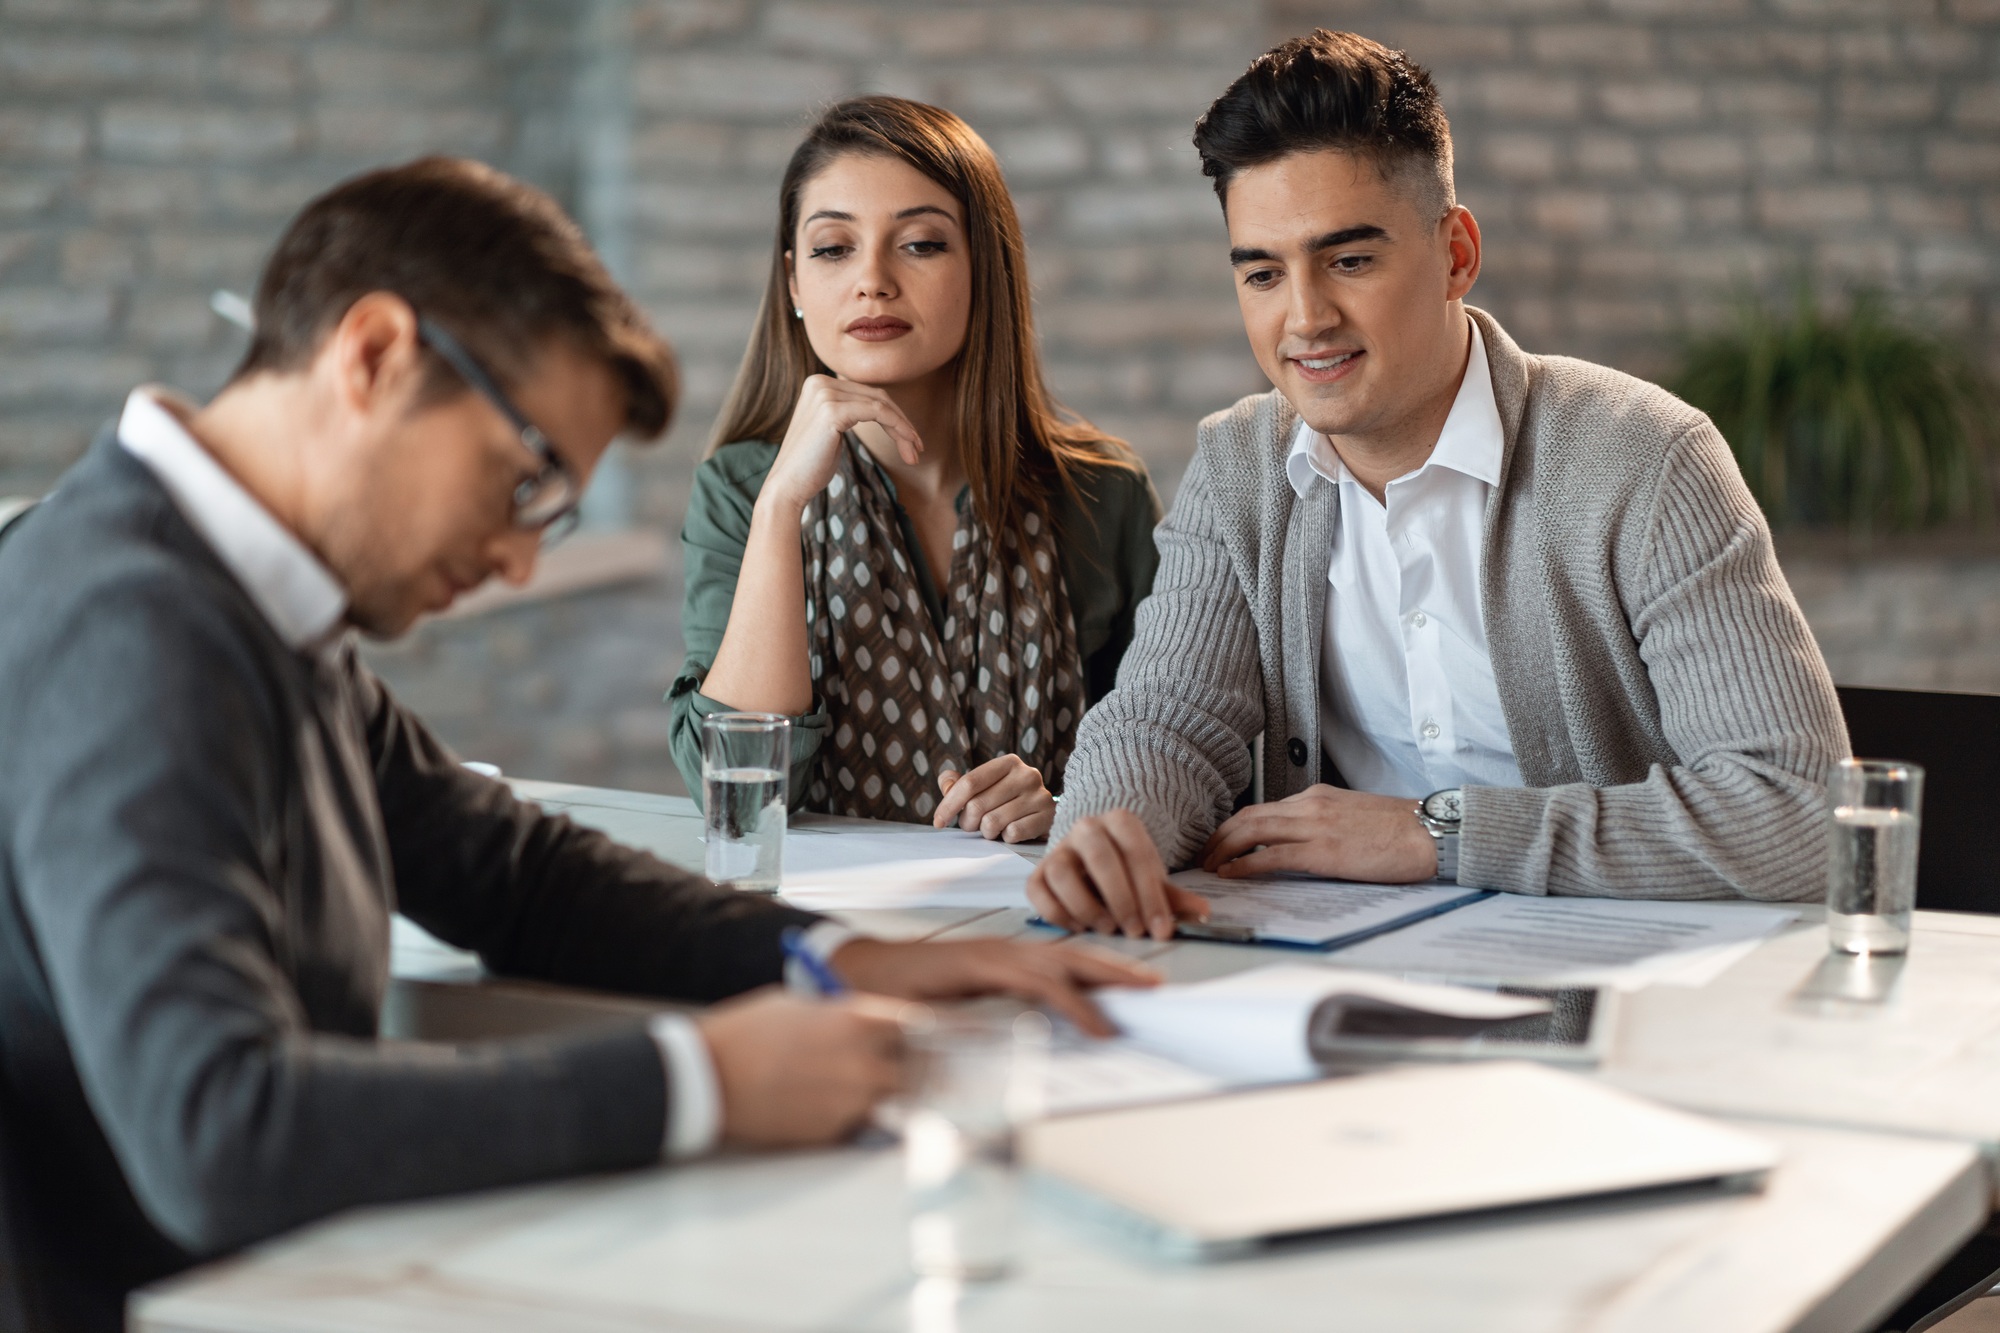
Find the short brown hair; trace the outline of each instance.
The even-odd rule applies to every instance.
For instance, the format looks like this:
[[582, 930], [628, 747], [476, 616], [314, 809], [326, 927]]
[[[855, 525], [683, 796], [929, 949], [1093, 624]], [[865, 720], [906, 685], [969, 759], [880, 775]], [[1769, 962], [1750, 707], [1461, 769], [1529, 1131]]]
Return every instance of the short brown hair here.
[[1357, 34], [1318, 29], [1266, 51], [1217, 99], [1197, 123], [1193, 138], [1203, 169], [1226, 206], [1228, 184], [1242, 171], [1297, 152], [1340, 150], [1371, 158], [1386, 179], [1406, 172], [1416, 177], [1440, 217], [1455, 204], [1450, 126], [1429, 73], [1403, 54]]
[[[428, 157], [351, 178], [310, 202], [285, 230], [266, 265], [255, 293], [253, 338], [232, 379], [297, 369], [309, 363], [330, 331], [360, 297], [379, 290], [394, 293], [457, 336], [505, 385], [525, 375], [535, 351], [559, 337], [612, 368], [626, 392], [626, 429], [638, 439], [662, 434], [674, 411], [680, 382], [672, 350], [608, 274], [573, 221], [543, 192], [481, 163], [448, 157]], [[427, 397], [449, 397], [465, 387], [443, 362], [427, 351], [433, 362]]]

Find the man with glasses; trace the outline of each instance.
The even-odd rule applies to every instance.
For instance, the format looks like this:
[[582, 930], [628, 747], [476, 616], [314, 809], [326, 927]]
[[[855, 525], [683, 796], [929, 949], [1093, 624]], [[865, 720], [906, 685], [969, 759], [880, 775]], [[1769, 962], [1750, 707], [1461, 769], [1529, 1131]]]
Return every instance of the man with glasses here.
[[[0, 1143], [24, 1144], [0, 1200], [28, 1203], [25, 1267], [49, 1327], [119, 1328], [123, 1293], [188, 1263], [348, 1206], [643, 1164], [711, 1148], [824, 1142], [850, 1132], [899, 1078], [896, 1030], [867, 999], [817, 1003], [782, 991], [786, 931], [853, 990], [904, 997], [1006, 991], [1045, 1001], [1104, 1031], [1082, 987], [1146, 975], [1106, 956], [1003, 941], [911, 946], [870, 940], [768, 900], [732, 893], [515, 800], [504, 786], [466, 771], [355, 657], [349, 628], [388, 638], [491, 577], [526, 581], [542, 542], [566, 529], [591, 471], [614, 435], [658, 436], [677, 392], [672, 357], [550, 199], [475, 163], [432, 159], [350, 180], [309, 205], [282, 237], [258, 286], [254, 339], [232, 381], [205, 407], [144, 387], [51, 496], [0, 540]], [[480, 955], [494, 971], [705, 1003], [772, 987], [699, 1014], [535, 1039], [445, 1046], [377, 1041], [393, 911]]]

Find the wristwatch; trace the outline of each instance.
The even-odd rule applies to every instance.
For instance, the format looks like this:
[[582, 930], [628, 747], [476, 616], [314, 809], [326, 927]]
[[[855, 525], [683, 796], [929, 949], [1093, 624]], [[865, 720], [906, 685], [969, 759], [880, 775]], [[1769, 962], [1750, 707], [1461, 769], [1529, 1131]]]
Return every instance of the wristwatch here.
[[1432, 793], [1417, 806], [1415, 813], [1419, 822], [1435, 841], [1437, 856], [1437, 878], [1455, 882], [1458, 876], [1459, 844], [1463, 813], [1461, 788], [1449, 788]]

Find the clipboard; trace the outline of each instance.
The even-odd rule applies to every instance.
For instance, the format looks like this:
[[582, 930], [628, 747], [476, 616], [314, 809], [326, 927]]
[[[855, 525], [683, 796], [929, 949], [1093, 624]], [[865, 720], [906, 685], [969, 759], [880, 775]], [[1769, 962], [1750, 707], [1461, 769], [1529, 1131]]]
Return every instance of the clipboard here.
[[[1415, 885], [1385, 885], [1288, 875], [1229, 880], [1202, 871], [1182, 871], [1170, 877], [1177, 886], [1202, 894], [1212, 904], [1209, 922], [1180, 922], [1175, 938], [1290, 948], [1330, 953], [1497, 896], [1497, 891], [1470, 889], [1434, 881]], [[1037, 915], [1030, 924], [1049, 924]]]

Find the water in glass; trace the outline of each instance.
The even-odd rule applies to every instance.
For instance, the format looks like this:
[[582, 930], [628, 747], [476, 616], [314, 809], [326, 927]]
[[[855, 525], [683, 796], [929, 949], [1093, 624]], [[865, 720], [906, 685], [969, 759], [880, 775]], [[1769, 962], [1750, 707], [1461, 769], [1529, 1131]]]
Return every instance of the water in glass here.
[[1907, 951], [1915, 889], [1919, 817], [1904, 810], [1838, 805], [1834, 810], [1828, 905], [1829, 939], [1834, 950], [1850, 953], [1901, 953]]
[[782, 873], [782, 856], [787, 824], [786, 773], [773, 768], [733, 767], [708, 769], [704, 775], [707, 822], [706, 872], [710, 879], [744, 891], [776, 893]]

